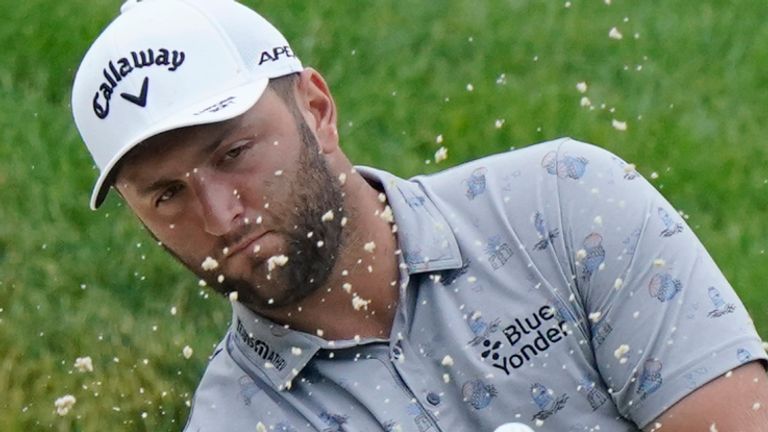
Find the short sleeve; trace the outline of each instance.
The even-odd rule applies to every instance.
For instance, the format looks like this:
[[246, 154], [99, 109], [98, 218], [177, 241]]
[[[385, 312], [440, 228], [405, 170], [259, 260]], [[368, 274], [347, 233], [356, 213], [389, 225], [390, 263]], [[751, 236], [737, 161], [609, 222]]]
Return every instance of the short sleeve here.
[[543, 158], [542, 165], [556, 179], [565, 257], [564, 269], [569, 272], [576, 295], [570, 300], [580, 302], [588, 319], [589, 335], [597, 367], [620, 412], [642, 428], [687, 394], [730, 370], [750, 361], [767, 359], [761, 341], [744, 306], [709, 254], [679, 214], [633, 167], [609, 152], [591, 145], [569, 140]]

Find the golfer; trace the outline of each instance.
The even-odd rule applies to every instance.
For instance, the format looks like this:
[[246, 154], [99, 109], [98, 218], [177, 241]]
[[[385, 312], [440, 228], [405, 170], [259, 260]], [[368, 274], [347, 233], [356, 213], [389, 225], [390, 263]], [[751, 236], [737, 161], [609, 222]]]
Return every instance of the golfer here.
[[76, 124], [100, 171], [90, 203], [95, 210], [112, 187], [159, 242], [187, 268], [232, 302], [232, 324], [215, 351], [195, 395], [186, 431], [491, 431], [495, 430], [590, 431], [768, 431], [768, 386], [765, 373], [766, 355], [745, 308], [697, 238], [676, 211], [631, 165], [595, 146], [564, 138], [473, 161], [437, 174], [405, 180], [382, 170], [352, 165], [339, 144], [337, 108], [322, 74], [304, 66], [281, 33], [255, 12], [232, 0], [150, 0], [128, 3], [88, 50], [75, 78], [71, 103]]

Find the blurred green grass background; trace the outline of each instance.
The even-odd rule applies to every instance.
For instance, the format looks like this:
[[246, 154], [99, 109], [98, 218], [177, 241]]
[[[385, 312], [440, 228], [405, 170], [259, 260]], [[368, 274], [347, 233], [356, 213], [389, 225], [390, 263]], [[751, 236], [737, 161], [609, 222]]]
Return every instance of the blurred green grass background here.
[[[433, 171], [484, 155], [566, 135], [601, 145], [631, 162], [645, 175], [659, 173], [653, 183], [681, 210], [742, 297], [763, 337], [768, 336], [768, 302], [763, 285], [768, 278], [768, 148], [764, 129], [768, 122], [768, 3], [761, 0], [681, 0], [665, 2], [606, 0], [370, 1], [305, 2], [297, 1], [248, 1], [282, 29], [305, 64], [324, 72], [339, 106], [342, 144], [354, 162], [386, 168], [404, 177]], [[209, 353], [227, 326], [230, 312], [227, 302], [207, 292], [156, 245], [114, 196], [95, 214], [86, 207], [96, 173], [71, 121], [68, 100], [73, 73], [89, 43], [118, 11], [119, 1], [91, 0], [0, 0], [4, 18], [0, 31], [0, 431], [179, 430], [184, 423], [190, 399]], [[55, 415], [54, 399], [68, 393], [78, 398], [73, 411], [63, 418]], [[75, 357], [92, 356], [95, 370], [84, 375], [73, 370]], [[438, 166], [431, 162], [440, 134], [449, 152], [449, 159]], [[594, 109], [581, 107], [576, 82], [586, 81]], [[628, 122], [624, 132], [610, 126], [613, 119]], [[607, 37], [612, 26], [623, 34], [621, 41]], [[195, 349], [190, 360], [181, 355], [185, 344]]]

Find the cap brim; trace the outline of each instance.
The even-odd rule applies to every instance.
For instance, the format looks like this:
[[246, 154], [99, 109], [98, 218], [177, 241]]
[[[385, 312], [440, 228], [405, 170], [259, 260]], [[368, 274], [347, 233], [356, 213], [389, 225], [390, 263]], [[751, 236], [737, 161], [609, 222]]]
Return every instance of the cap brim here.
[[244, 113], [257, 102], [268, 85], [269, 79], [265, 77], [255, 80], [244, 85], [234, 87], [213, 97], [208, 98], [196, 104], [177, 114], [158, 122], [152, 127], [126, 142], [125, 146], [109, 161], [101, 171], [92, 191], [90, 202], [90, 208], [95, 211], [102, 204], [108, 193], [111, 186], [112, 171], [119, 161], [135, 147], [149, 138], [164, 132], [184, 127], [214, 123], [234, 118]]

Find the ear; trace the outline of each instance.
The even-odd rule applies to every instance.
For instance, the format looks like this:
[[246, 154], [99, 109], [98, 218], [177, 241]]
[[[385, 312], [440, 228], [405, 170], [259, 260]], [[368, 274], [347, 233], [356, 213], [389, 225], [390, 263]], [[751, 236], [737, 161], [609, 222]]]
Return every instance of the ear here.
[[311, 68], [306, 68], [300, 74], [296, 88], [297, 94], [296, 100], [300, 110], [310, 128], [316, 133], [321, 152], [330, 153], [338, 149], [338, 138], [336, 106], [326, 82], [319, 72]]

